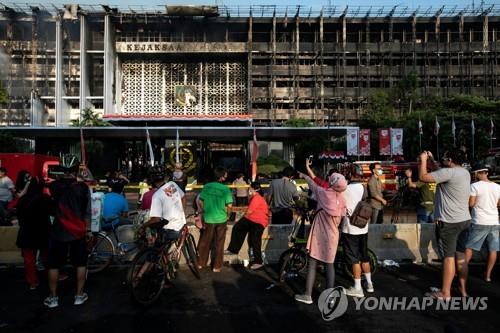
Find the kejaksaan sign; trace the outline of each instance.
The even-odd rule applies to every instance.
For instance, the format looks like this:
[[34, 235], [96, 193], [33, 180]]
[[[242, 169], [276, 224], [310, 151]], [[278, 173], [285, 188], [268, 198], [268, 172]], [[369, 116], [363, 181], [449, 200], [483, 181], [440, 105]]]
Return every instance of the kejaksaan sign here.
[[195, 42], [187, 43], [165, 42], [116, 42], [116, 48], [117, 52], [124, 53], [134, 53], [138, 52], [147, 53], [158, 53], [181, 52], [246, 52], [246, 43], [199, 43]]

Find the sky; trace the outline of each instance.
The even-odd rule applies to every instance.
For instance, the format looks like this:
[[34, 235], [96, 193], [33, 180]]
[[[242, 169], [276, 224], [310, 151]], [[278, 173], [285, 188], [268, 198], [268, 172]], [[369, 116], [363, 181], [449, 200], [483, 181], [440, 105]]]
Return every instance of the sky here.
[[[385, 0], [380, 0], [376, 2], [372, 0], [277, 0], [183, 0], [172, 0], [168, 1], [152, 0], [83, 0], [79, 1], [75, 0], [54, 0], [50, 1], [44, 0], [7, 0], [3, 3], [15, 3], [24, 4], [28, 3], [57, 4], [71, 3], [92, 4], [101, 4], [116, 5], [120, 7], [141, 5], [149, 8], [162, 7], [166, 4], [181, 4], [204, 5], [235, 5], [248, 6], [249, 4], [256, 5], [261, 5], [294, 6], [298, 5], [320, 7], [324, 5], [332, 5], [344, 7], [348, 3], [349, 7], [364, 6], [392, 6], [397, 5], [411, 8], [422, 7], [440, 7], [444, 5], [449, 6], [455, 6], [462, 8], [472, 4], [474, 2], [476, 7], [481, 4], [481, 0]], [[484, 0], [484, 4], [498, 4], [498, 0]]]

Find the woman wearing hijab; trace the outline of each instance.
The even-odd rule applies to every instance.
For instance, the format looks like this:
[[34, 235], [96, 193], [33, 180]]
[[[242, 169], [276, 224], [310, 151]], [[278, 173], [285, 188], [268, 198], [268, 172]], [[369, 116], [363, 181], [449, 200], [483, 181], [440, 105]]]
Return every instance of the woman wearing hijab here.
[[[336, 173], [332, 173], [328, 178], [329, 187], [325, 189], [315, 183], [313, 178], [301, 173], [300, 176], [306, 180], [310, 189], [316, 198], [317, 202], [317, 208], [313, 223], [312, 223], [307, 244], [307, 248], [309, 256], [308, 260], [309, 264], [306, 282], [306, 290], [304, 295], [295, 295], [295, 300], [304, 303], [309, 304], [313, 303], [311, 295], [316, 276], [316, 270], [318, 262], [323, 263], [326, 269], [327, 281], [326, 288], [333, 288], [335, 277], [334, 262], [339, 240], [339, 226], [346, 213], [346, 203], [341, 192], [345, 191], [347, 186], [347, 182], [343, 175]], [[310, 168], [311, 161], [306, 159], [306, 168], [309, 174], [313, 174]]]
[[19, 230], [16, 245], [21, 249], [24, 260], [25, 276], [31, 290], [37, 289], [39, 283], [36, 268], [36, 259], [37, 251], [40, 251], [40, 255], [42, 260], [46, 259], [48, 246], [50, 221], [49, 216], [50, 197], [43, 193], [43, 185], [35, 178], [31, 178], [28, 183], [25, 194], [19, 198], [17, 205], [17, 213], [19, 225]]

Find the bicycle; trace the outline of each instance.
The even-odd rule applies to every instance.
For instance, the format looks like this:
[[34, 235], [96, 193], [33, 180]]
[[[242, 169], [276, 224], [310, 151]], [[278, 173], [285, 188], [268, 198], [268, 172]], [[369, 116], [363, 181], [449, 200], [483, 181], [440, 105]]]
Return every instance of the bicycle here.
[[141, 224], [145, 222], [149, 211], [137, 211], [129, 213], [129, 217], [133, 217], [132, 225], [120, 223], [112, 226], [111, 232], [117, 242], [116, 246], [111, 237], [104, 231], [94, 233], [92, 238], [88, 244], [89, 253], [88, 256], [87, 271], [91, 274], [100, 272], [107, 268], [117, 258], [120, 262], [131, 261], [134, 253], [138, 252], [144, 246], [134, 241], [130, 242], [121, 242], [120, 238], [117, 231], [119, 227], [127, 226], [132, 228], [135, 232]]
[[298, 214], [295, 224], [289, 237], [289, 242], [292, 246], [282, 253], [279, 260], [279, 265], [280, 269], [279, 276], [279, 281], [284, 283], [287, 278], [297, 277], [299, 273], [304, 271], [307, 266], [307, 259], [308, 255], [306, 250], [307, 240], [305, 233], [305, 224], [313, 220], [314, 216], [314, 211], [297, 207], [295, 209]]
[[166, 283], [176, 278], [181, 254], [183, 254], [190, 269], [193, 274], [197, 279], [201, 278], [198, 266], [196, 246], [194, 237], [190, 232], [188, 226], [184, 224], [180, 236], [177, 240], [169, 242], [162, 242], [158, 240], [154, 246], [148, 247], [139, 252], [132, 262], [127, 274], [127, 280], [132, 298], [138, 303], [142, 305], [149, 305], [155, 302], [159, 298]]
[[[313, 221], [316, 212], [309, 210], [310, 211], [298, 208], [299, 216], [296, 220], [294, 227], [290, 236], [290, 242], [292, 246], [281, 254], [279, 262], [280, 271], [279, 274], [279, 282], [283, 283], [287, 279], [297, 277], [301, 273], [305, 272], [308, 262], [308, 255], [306, 247], [307, 239], [305, 236], [305, 223], [308, 222]], [[335, 265], [336, 271], [350, 278], [353, 278], [352, 265], [348, 264], [345, 258], [342, 240], [340, 240], [337, 250]], [[378, 259], [375, 253], [370, 249], [368, 249], [369, 260], [372, 276], [377, 271]]]

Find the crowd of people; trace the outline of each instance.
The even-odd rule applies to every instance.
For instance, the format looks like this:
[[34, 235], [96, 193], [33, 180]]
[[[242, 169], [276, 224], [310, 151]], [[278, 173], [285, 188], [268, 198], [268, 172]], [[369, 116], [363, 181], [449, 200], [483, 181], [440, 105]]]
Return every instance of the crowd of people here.
[[[283, 170], [280, 178], [272, 180], [265, 191], [259, 179], [248, 184], [242, 173], [236, 177], [234, 194], [227, 184], [228, 171], [222, 167], [214, 168], [211, 180], [206, 182], [193, 203], [196, 225], [201, 230], [198, 245], [198, 264], [200, 269], [209, 266], [214, 273], [221, 272], [225, 254], [239, 254], [246, 236], [253, 255], [249, 268], [256, 270], [264, 265], [262, 254], [262, 235], [268, 224], [291, 224], [294, 218], [294, 209], [300, 196], [294, 179], [297, 175], [307, 183], [315, 209], [307, 242], [308, 264], [305, 292], [294, 297], [297, 301], [310, 304], [318, 265], [325, 265], [327, 289], [335, 285], [335, 259], [339, 242], [343, 242], [346, 262], [352, 266], [353, 285], [346, 289], [346, 294], [355, 297], [364, 297], [364, 292], [374, 293], [374, 285], [371, 276], [368, 252], [369, 222], [379, 223], [387, 201], [384, 197], [380, 163], [370, 164], [371, 176], [366, 184], [361, 181], [355, 181], [352, 172], [332, 170], [325, 175], [325, 179], [318, 177], [312, 167], [312, 161], [307, 159], [302, 173], [288, 167]], [[478, 165], [473, 168], [472, 173], [476, 181], [471, 184], [471, 173], [463, 167], [464, 155], [460, 150], [450, 150], [443, 155], [439, 168], [429, 152], [423, 152], [418, 159], [418, 180], [413, 179], [412, 170], [405, 171], [408, 187], [418, 191], [417, 219], [419, 223], [435, 222], [443, 262], [442, 285], [439, 291], [430, 292], [429, 296], [441, 299], [451, 298], [451, 285], [457, 271], [461, 296], [468, 296], [466, 288], [468, 265], [474, 251], [479, 251], [485, 242], [489, 252], [484, 279], [489, 282], [499, 248], [499, 229], [498, 206], [500, 202], [500, 186], [488, 180], [488, 169]], [[17, 244], [22, 250], [26, 280], [31, 290], [40, 286], [36, 268], [36, 254], [48, 269], [49, 295], [43, 302], [49, 308], [58, 307], [57, 287], [60, 276], [59, 270], [65, 266], [68, 257], [76, 270], [76, 289], [74, 305], [84, 304], [88, 297], [84, 290], [86, 278], [87, 240], [93, 236], [90, 231], [91, 191], [78, 174], [79, 163], [75, 156], [65, 155], [59, 163], [64, 173], [45, 190], [43, 182], [26, 172], [18, 176], [18, 184], [14, 185], [7, 176], [5, 168], [0, 168], [0, 205], [6, 211], [8, 202], [16, 198], [19, 229]], [[186, 222], [186, 190], [187, 178], [179, 164], [171, 175], [159, 171], [153, 172], [143, 186], [140, 195], [140, 209], [149, 210], [149, 219], [141, 226], [140, 233], [148, 227], [159, 227], [162, 242], [170, 242], [177, 239]], [[122, 223], [129, 213], [128, 202], [123, 192], [128, 179], [119, 174], [110, 174], [107, 181], [109, 190], [103, 198], [102, 228], [107, 231]], [[234, 204], [244, 208], [243, 217], [233, 225], [229, 246], [225, 248], [227, 226]], [[360, 223], [367, 208], [369, 212], [364, 223]], [[362, 286], [362, 274], [366, 282]]]

